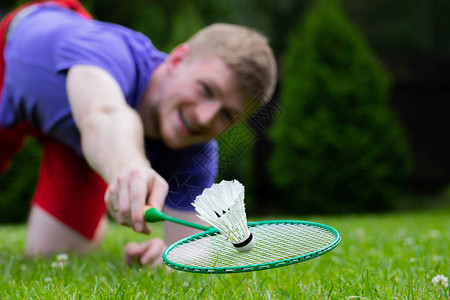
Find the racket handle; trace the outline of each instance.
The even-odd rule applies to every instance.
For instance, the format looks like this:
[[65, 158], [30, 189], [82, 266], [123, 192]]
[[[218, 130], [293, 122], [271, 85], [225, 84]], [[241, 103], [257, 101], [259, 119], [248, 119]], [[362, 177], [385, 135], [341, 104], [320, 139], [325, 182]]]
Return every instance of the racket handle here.
[[153, 207], [145, 205], [145, 213], [144, 217], [146, 221], [151, 223], [163, 221], [165, 220], [167, 216], [159, 210]]
[[145, 207], [146, 211], [144, 215], [144, 217], [146, 221], [151, 223], [163, 221], [168, 221], [172, 222], [186, 226], [205, 231], [211, 229], [211, 227], [208, 227], [204, 226], [194, 223], [175, 218], [168, 216], [159, 210], [153, 207], [147, 206]]

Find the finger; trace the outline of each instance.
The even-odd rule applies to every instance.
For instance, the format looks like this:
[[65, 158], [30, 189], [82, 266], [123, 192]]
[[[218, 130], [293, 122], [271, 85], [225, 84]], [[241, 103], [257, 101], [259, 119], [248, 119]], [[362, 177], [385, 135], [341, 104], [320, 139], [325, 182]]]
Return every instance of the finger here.
[[151, 248], [153, 244], [152, 240], [149, 240], [144, 242], [138, 243], [132, 242], [127, 245], [124, 250], [124, 259], [126, 263], [130, 266], [134, 263], [138, 263], [140, 265], [144, 265], [140, 262], [142, 257], [146, 252], [147, 250]]
[[158, 238], [159, 242], [159, 248], [160, 252], [155, 255], [153, 260], [150, 264], [151, 267], [155, 267], [162, 264], [163, 263], [163, 259], [162, 256], [164, 252], [167, 247], [163, 241], [159, 239]]
[[123, 258], [125, 262], [128, 266], [130, 266], [134, 263], [137, 262], [142, 254], [142, 252], [141, 248], [138, 243], [132, 242], [125, 246], [123, 254]]
[[123, 175], [118, 178], [118, 201], [117, 205], [119, 210], [116, 215], [117, 216], [117, 220], [120, 224], [125, 225], [132, 226], [130, 215], [129, 192], [129, 190], [128, 179], [126, 175]]
[[114, 182], [109, 185], [105, 194], [104, 200], [110, 214], [114, 217], [115, 217], [115, 203], [117, 200], [117, 187], [116, 182]]
[[143, 227], [142, 233], [146, 234], [148, 234], [146, 235], [151, 234], [152, 230], [151, 228], [148, 224], [144, 222], [143, 225], [144, 223], [144, 229]]
[[137, 262], [141, 265], [140, 259], [151, 245], [153, 240], [149, 240], [141, 243], [132, 242], [128, 244], [127, 245], [124, 250], [124, 259], [127, 264], [130, 265]]
[[153, 239], [152, 238], [151, 243], [145, 252], [140, 259], [140, 263], [144, 265], [156, 266], [162, 262], [162, 255], [166, 247], [165, 246], [164, 242], [161, 241], [163, 240], [157, 239]]
[[149, 227], [144, 221], [144, 211], [145, 198], [147, 194], [147, 183], [144, 177], [139, 174], [137, 170], [131, 171], [130, 192], [130, 198], [131, 218], [135, 231], [140, 232], [148, 232]]
[[115, 192], [115, 184], [114, 182], [110, 184], [109, 184], [105, 193], [104, 197], [105, 203], [109, 206], [111, 205], [112, 201], [111, 201], [113, 196]]
[[150, 267], [156, 267], [163, 264], [163, 257], [162, 259], [163, 250], [152, 262], [150, 265]]
[[167, 182], [161, 177], [158, 175], [152, 183], [149, 189], [150, 192], [147, 204], [160, 210], [162, 210], [168, 191], [169, 187]]

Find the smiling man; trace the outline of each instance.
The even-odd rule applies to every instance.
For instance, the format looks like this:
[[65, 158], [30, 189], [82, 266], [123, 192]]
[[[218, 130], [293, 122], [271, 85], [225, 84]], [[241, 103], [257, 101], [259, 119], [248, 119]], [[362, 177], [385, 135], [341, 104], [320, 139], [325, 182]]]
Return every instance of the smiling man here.
[[[175, 217], [198, 222], [191, 203], [200, 192], [214, 182], [217, 168], [217, 144], [214, 138], [225, 131], [236, 117], [245, 118], [245, 107], [262, 105], [273, 92], [276, 70], [273, 54], [265, 39], [259, 33], [244, 27], [227, 24], [216, 24], [205, 28], [168, 54], [158, 51], [148, 38], [139, 33], [118, 25], [91, 20], [80, 8], [78, 1], [40, 1], [23, 9], [7, 24], [8, 34], [3, 55], [5, 64], [0, 111], [0, 166], [4, 166], [18, 148], [25, 134], [32, 133], [43, 141], [44, 149], [40, 177], [32, 203], [28, 226], [26, 253], [32, 256], [66, 251], [87, 252], [99, 244], [106, 230], [106, 211], [121, 224], [132, 227], [135, 231], [149, 234], [151, 230], [143, 219], [145, 204], [156, 207]], [[136, 260], [143, 264], [157, 264], [167, 244], [194, 233], [193, 229], [165, 223], [165, 241], [153, 239], [141, 244], [131, 243], [125, 249], [125, 260], [129, 263]]]

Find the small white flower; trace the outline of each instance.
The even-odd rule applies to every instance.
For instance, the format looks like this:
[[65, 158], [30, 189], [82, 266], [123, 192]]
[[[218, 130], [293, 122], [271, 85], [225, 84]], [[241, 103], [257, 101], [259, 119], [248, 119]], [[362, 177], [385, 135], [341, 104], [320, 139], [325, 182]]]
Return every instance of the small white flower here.
[[443, 275], [437, 275], [432, 279], [432, 283], [436, 286], [441, 286], [447, 288], [449, 286], [448, 279], [448, 278]]
[[[62, 268], [64, 268], [68, 263], [68, 255], [64, 253], [63, 253], [56, 255], [57, 265], [58, 265]], [[53, 267], [53, 264], [52, 265]]]
[[62, 254], [58, 254], [56, 258], [57, 260], [57, 261], [61, 262], [62, 261], [67, 261], [68, 259], [68, 255], [64, 253], [60, 253]]
[[434, 230], [430, 230], [429, 233], [430, 238], [435, 239], [437, 239], [441, 237], [441, 232], [437, 230], [433, 229]]
[[407, 228], [403, 227], [399, 227], [401, 228], [398, 228], [397, 232], [397, 236], [400, 238], [404, 238], [408, 232]]
[[47, 282], [51, 282], [52, 280], [52, 278], [51, 277], [48, 277], [44, 278], [44, 281]]
[[52, 262], [51, 265], [52, 268], [54, 268], [58, 267], [58, 263], [56, 262]]
[[355, 231], [355, 236], [360, 239], [364, 238], [366, 236], [366, 232], [364, 228], [356, 228]]
[[442, 259], [442, 257], [438, 255], [432, 255], [431, 260], [436, 263], [441, 261]]
[[406, 237], [404, 240], [405, 247], [406, 246], [413, 246], [415, 243], [415, 239], [411, 237]]

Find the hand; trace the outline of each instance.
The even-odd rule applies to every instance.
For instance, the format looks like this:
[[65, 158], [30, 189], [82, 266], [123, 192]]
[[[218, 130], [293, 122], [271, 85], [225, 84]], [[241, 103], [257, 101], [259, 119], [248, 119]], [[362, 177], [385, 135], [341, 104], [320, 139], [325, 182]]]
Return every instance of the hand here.
[[137, 232], [149, 234], [151, 230], [149, 226], [144, 220], [145, 206], [147, 204], [157, 208], [162, 209], [168, 190], [168, 184], [158, 173], [149, 167], [142, 167], [133, 169], [123, 173], [110, 182], [105, 195], [105, 201], [109, 212], [114, 219], [121, 224], [130, 226]]
[[155, 238], [139, 244], [139, 243], [132, 242], [127, 244], [124, 249], [123, 258], [126, 264], [129, 266], [133, 265], [133, 263], [137, 263], [141, 265], [148, 265], [154, 267], [162, 264], [162, 255], [167, 246], [165, 244], [160, 238]]

